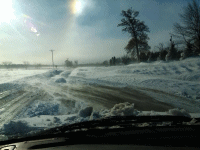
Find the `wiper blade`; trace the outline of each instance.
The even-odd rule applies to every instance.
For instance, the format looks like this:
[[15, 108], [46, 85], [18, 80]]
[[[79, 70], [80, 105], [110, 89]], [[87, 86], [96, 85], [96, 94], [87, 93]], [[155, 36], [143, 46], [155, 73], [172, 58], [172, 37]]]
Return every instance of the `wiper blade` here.
[[[143, 123], [150, 123], [151, 125], [155, 125], [156, 123], [169, 122], [170, 122], [172, 126], [175, 125], [184, 125], [182, 124], [188, 122], [192, 121], [193, 118], [191, 118], [184, 116], [163, 116], [160, 115], [156, 116], [114, 116], [101, 119], [92, 120], [88, 121], [80, 122], [72, 124], [48, 129], [45, 131], [43, 131], [44, 135], [45, 133], [47, 134], [54, 133], [52, 134], [60, 133], [64, 133], [73, 131], [82, 130], [87, 129], [85, 130], [101, 127], [108, 128], [113, 126], [124, 127], [137, 127], [138, 124]], [[200, 122], [200, 118], [194, 118], [196, 119], [196, 123], [199, 122]]]
[[[174, 132], [175, 130], [174, 129], [181, 129], [179, 132], [184, 128], [184, 130], [191, 131], [195, 132], [200, 127], [198, 126], [184, 126], [183, 122], [189, 122], [193, 120], [194, 118], [191, 118], [183, 116], [163, 116], [157, 115], [159, 116], [116, 116], [93, 120], [82, 122], [80, 122], [68, 125], [64, 125], [59, 127], [56, 127], [37, 132], [34, 134], [30, 134], [18, 136], [13, 138], [9, 138], [9, 140], [5, 141], [0, 141], [3, 145], [13, 143], [21, 142], [25, 142], [35, 140], [47, 139], [56, 138], [63, 138], [67, 140], [71, 140], [71, 142], [76, 141], [75, 139], [78, 137], [80, 138], [89, 137], [102, 137], [102, 138], [109, 133], [117, 133], [118, 131], [122, 133], [131, 131], [136, 133], [134, 134], [143, 134], [147, 132], [145, 131], [149, 131], [146, 136], [153, 136], [149, 133], [154, 133], [155, 130], [158, 134], [161, 132], [159, 129], [163, 130], [163, 128], [168, 129], [168, 131]], [[146, 127], [141, 127], [137, 126], [138, 124], [143, 123], [158, 123], [160, 122], [171, 122], [173, 126], [171, 127]], [[113, 126], [118, 126], [123, 128], [124, 129], [110, 128]], [[200, 118], [196, 118], [196, 122], [200, 122]], [[103, 127], [104, 129], [103, 130], [99, 129], [99, 127]], [[81, 129], [87, 129], [87, 131], [86, 132]], [[175, 126], [179, 126], [179, 125], [182, 127], [173, 127]], [[169, 129], [173, 129], [173, 130], [172, 131]], [[79, 130], [78, 132], [76, 131]]]
[[[15, 136], [8, 138], [11, 139], [15, 139], [16, 143], [18, 141], [27, 141], [35, 139], [40, 140], [38, 139], [43, 139], [59, 137], [66, 137], [72, 133], [79, 131], [89, 130], [98, 129], [96, 130], [103, 128], [103, 129], [107, 129], [107, 128], [111, 129], [115, 126], [128, 129], [129, 128], [135, 128], [139, 127], [138, 124], [144, 123], [148, 123], [153, 126], [154, 126], [158, 123], [170, 122], [172, 127], [173, 126], [180, 126], [184, 125], [183, 123], [191, 122], [194, 119], [184, 116], [164, 116], [159, 115], [155, 116], [115, 116], [103, 118], [88, 121], [73, 123], [75, 124], [65, 125], [48, 129], [29, 134], [19, 136], [15, 137]], [[195, 118], [195, 123], [199, 123], [200, 122], [200, 118]], [[8, 142], [11, 140], [6, 141]]]

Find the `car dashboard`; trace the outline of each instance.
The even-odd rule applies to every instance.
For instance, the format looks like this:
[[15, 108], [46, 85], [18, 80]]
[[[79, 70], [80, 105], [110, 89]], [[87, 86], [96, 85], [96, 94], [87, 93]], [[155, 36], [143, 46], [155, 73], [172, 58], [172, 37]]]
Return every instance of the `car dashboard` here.
[[44, 149], [53, 150], [57, 150], [61, 149], [74, 150], [78, 149], [87, 150], [98, 150], [102, 149], [107, 150], [120, 150], [124, 149], [128, 150], [131, 149], [140, 150], [159, 149], [166, 150], [170, 149], [174, 150], [181, 149], [185, 150], [192, 149], [200, 149], [199, 143], [197, 141], [200, 137], [200, 130], [199, 125], [192, 125], [190, 126], [180, 126], [176, 127], [172, 126], [150, 127], [134, 127], [119, 128], [109, 129], [111, 128], [103, 129], [91, 129], [86, 131], [80, 130], [82, 131], [71, 132], [63, 134], [59, 134], [41, 137], [42, 136], [38, 136], [22, 139], [24, 140], [14, 140], [6, 141], [5, 144], [0, 146], [1, 150], [28, 150], [32, 149], [39, 150], [46, 150]]

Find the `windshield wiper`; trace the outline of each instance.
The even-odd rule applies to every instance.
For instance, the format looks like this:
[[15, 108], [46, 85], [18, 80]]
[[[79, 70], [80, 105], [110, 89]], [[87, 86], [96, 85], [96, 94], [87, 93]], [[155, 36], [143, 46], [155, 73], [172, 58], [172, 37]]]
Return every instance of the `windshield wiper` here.
[[[183, 125], [183, 123], [188, 122], [189, 122], [194, 118], [191, 118], [184, 116], [162, 116], [158, 115], [160, 116], [115, 116], [109, 117], [93, 120], [81, 122], [73, 123], [75, 124], [65, 125], [48, 129], [46, 129], [43, 131], [40, 132], [44, 135], [56, 134], [70, 132], [74, 132], [80, 130], [86, 130], [104, 127], [102, 128], [107, 128], [115, 126], [122, 127], [138, 127], [139, 124], [144, 123], [149, 123], [154, 126], [157, 124], [155, 123], [170, 122], [171, 124], [171, 126]], [[195, 118], [196, 119], [196, 123], [200, 121], [200, 118]], [[40, 134], [39, 131], [38, 134]]]
[[[63, 133], [77, 130], [84, 129], [91, 129], [95, 128], [102, 127], [108, 128], [113, 126], [124, 127], [138, 127], [138, 124], [145, 123], [149, 123], [154, 126], [157, 124], [155, 123], [170, 122], [171, 124], [171, 126], [183, 125], [188, 122], [192, 121], [193, 118], [191, 118], [184, 116], [164, 116], [158, 115], [160, 116], [114, 116], [101, 119], [92, 120], [88, 121], [80, 122], [65, 126], [56, 127], [54, 128], [48, 129], [45, 131], [43, 132], [50, 133]], [[196, 123], [200, 122], [200, 118], [195, 118], [196, 122], [194, 123]]]
[[[104, 129], [108, 130], [120, 128], [126, 128], [124, 129], [132, 128], [136, 128], [147, 127], [152, 128], [152, 126], [156, 126], [161, 124], [163, 123], [167, 123], [169, 124], [164, 124], [160, 126], [182, 126], [192, 121], [194, 118], [190, 118], [185, 116], [163, 116], [159, 115], [157, 116], [115, 116], [109, 117], [93, 120], [81, 122], [79, 122], [72, 124], [68, 125], [64, 125], [52, 128], [42, 130], [35, 133], [25, 135], [21, 135], [17, 137], [11, 137], [11, 139], [17, 139], [18, 137], [18, 141], [27, 141], [35, 139], [43, 139], [59, 137], [64, 137], [69, 136], [75, 133], [75, 132], [79, 132], [90, 131], [95, 130], [95, 131]], [[200, 122], [200, 118], [195, 118], [195, 122], [195, 123], [199, 123]], [[148, 124], [145, 126], [139, 126], [144, 123]]]

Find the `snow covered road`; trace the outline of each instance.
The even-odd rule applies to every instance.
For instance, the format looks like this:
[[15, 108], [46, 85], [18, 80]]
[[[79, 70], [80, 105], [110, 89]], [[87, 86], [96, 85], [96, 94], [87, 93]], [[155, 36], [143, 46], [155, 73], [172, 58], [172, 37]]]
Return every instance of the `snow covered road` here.
[[[30, 132], [34, 128], [51, 127], [74, 122], [88, 120], [92, 118], [108, 115], [125, 114], [137, 114], [143, 111], [162, 112], [184, 114], [187, 112], [192, 113], [200, 113], [200, 77], [198, 76], [200, 73], [200, 58], [192, 58], [186, 60], [174, 63], [168, 63], [162, 62], [133, 64], [126, 66], [98, 67], [86, 67], [39, 71], [38, 73], [35, 69], [33, 74], [22, 71], [18, 74], [22, 74], [22, 78], [0, 84], [0, 126], [3, 127], [4, 134], [14, 133], [10, 129], [11, 125], [13, 131], [17, 124], [12, 122], [25, 121], [24, 127], [31, 127]], [[178, 111], [183, 108], [185, 110]], [[178, 110], [173, 108], [178, 108]]]
[[12, 100], [7, 102], [8, 103], [4, 103], [6, 104], [1, 107], [3, 107], [3, 111], [1, 111], [0, 126], [1, 127], [6, 123], [7, 123], [12, 120], [16, 118], [15, 117], [19, 114], [22, 109], [28, 106], [31, 102], [37, 98], [38, 98], [38, 96], [36, 97], [37, 96], [32, 96], [33, 94], [36, 95], [34, 94], [38, 95], [36, 93], [30, 92], [25, 92], [25, 93], [21, 91], [19, 91], [20, 95]]
[[81, 99], [86, 102], [89, 103], [92, 107], [96, 109], [101, 108], [102, 105], [106, 108], [111, 109], [115, 104], [127, 102], [132, 103], [134, 103], [134, 108], [138, 110], [151, 111], [151, 110], [160, 111], [166, 111], [174, 107], [169, 104], [157, 101], [150, 96], [141, 92], [138, 90], [125, 87], [126, 88], [120, 87], [116, 87], [88, 85], [83, 85], [83, 84], [79, 86], [77, 86], [70, 85], [67, 87], [66, 85], [66, 89], [68, 89], [68, 94], [71, 95], [77, 99]]

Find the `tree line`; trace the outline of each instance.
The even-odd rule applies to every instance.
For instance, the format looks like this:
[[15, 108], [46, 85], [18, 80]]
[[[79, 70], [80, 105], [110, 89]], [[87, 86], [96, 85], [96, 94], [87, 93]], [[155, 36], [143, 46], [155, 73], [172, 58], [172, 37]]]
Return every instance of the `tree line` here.
[[10, 69], [17, 68], [23, 68], [27, 70], [29, 68], [33, 68], [40, 69], [42, 67], [49, 67], [52, 65], [44, 65], [40, 63], [31, 64], [27, 61], [24, 61], [23, 64], [14, 64], [10, 61], [4, 61], [4, 63], [3, 61], [1, 65], [0, 63], [0, 68]]

